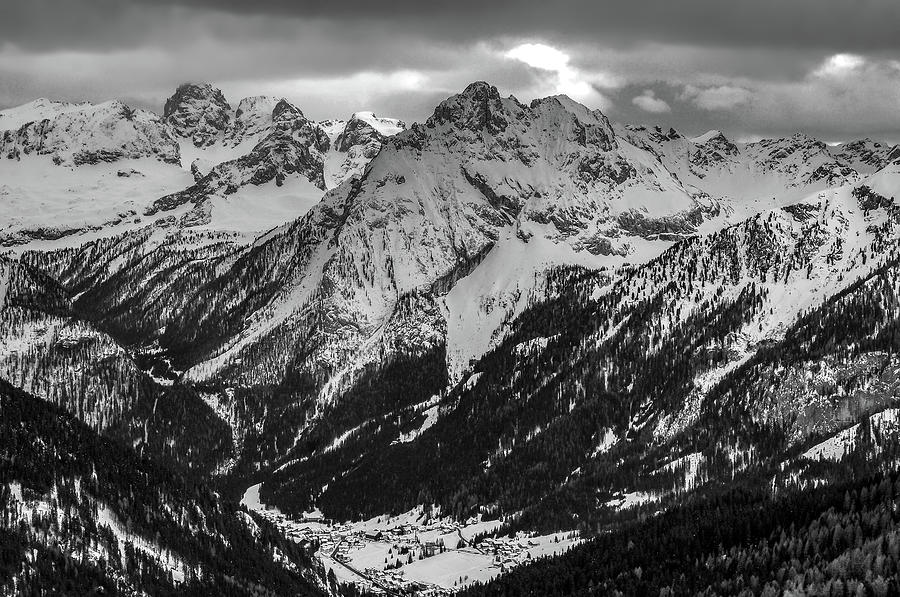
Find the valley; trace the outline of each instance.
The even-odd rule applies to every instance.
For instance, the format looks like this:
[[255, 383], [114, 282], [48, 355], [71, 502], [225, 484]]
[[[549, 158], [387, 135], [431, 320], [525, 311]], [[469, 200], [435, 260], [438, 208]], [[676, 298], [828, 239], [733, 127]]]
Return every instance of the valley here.
[[259, 486], [251, 486], [244, 494], [241, 503], [273, 523], [295, 542], [315, 546], [315, 557], [340, 581], [358, 585], [375, 594], [395, 595], [412, 593], [424, 596], [445, 597], [474, 582], [486, 582], [529, 561], [564, 553], [581, 542], [576, 532], [541, 535], [520, 532], [510, 537], [488, 537], [502, 526], [501, 520], [480, 520], [476, 517], [460, 522], [425, 511], [421, 508], [396, 516], [384, 516], [364, 521], [336, 524], [323, 518], [320, 512], [308, 513], [298, 520], [286, 516], [276, 509], [259, 502]]

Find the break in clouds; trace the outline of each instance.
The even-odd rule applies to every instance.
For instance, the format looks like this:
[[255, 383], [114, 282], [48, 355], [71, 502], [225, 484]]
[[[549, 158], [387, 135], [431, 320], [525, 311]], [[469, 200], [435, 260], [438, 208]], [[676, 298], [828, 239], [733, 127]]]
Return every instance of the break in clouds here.
[[623, 122], [657, 123], [695, 134], [717, 127], [742, 140], [803, 131], [830, 141], [868, 136], [900, 141], [900, 9], [894, 1], [845, 2], [812, 0], [724, 3], [711, 0], [625, 2], [572, 1], [568, 2], [295, 2], [268, 0], [260, 2], [64, 0], [6, 0], [0, 7], [0, 108], [19, 104], [41, 96], [78, 100], [118, 98], [157, 110], [176, 85], [185, 80], [214, 81], [232, 99], [259, 93], [287, 96], [313, 118], [340, 116], [364, 108], [412, 121], [425, 119], [438, 101], [474, 80], [486, 80], [523, 101], [560, 92]]

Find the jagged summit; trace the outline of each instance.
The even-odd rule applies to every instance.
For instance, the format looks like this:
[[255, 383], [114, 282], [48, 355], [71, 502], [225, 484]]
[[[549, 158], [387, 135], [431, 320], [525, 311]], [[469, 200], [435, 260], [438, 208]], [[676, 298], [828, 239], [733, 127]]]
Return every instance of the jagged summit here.
[[241, 99], [235, 112], [235, 118], [241, 118], [250, 113], [271, 113], [275, 106], [282, 99], [276, 96], [260, 95], [255, 96], [251, 96]]
[[348, 120], [333, 119], [319, 122], [321, 128], [330, 141], [330, 148], [325, 160], [325, 183], [327, 188], [332, 188], [355, 175], [361, 175], [368, 164], [378, 153], [387, 138], [406, 130], [406, 124], [399, 119], [380, 117], [370, 111], [359, 111], [352, 114]]
[[337, 151], [348, 152], [353, 145], [366, 145], [373, 142], [380, 144], [384, 139], [405, 129], [405, 124], [400, 120], [379, 118], [372, 112], [356, 112], [350, 118], [337, 138], [335, 144]]
[[460, 128], [472, 130], [478, 130], [485, 129], [491, 132], [504, 130], [509, 122], [507, 116], [509, 109], [520, 110], [524, 107], [513, 97], [503, 100], [497, 88], [483, 81], [478, 81], [468, 85], [464, 91], [441, 102], [427, 121], [425, 125], [431, 128], [437, 125], [448, 124], [453, 124]]
[[274, 121], [282, 120], [286, 118], [305, 118], [303, 111], [285, 99], [281, 98], [277, 103], [272, 110], [272, 116]]
[[379, 134], [385, 137], [396, 134], [407, 128], [405, 122], [394, 118], [380, 117], [371, 111], [360, 111], [352, 114], [351, 118], [349, 119], [348, 124], [354, 122], [361, 122], [370, 126]]
[[[498, 195], [489, 201], [509, 207], [500, 217], [505, 221], [525, 215], [520, 233], [528, 239], [536, 222], [552, 223], [551, 238], [580, 238], [575, 247], [601, 253], [627, 252], [627, 237], [600, 226], [590, 214], [599, 206], [608, 211], [603, 218], [625, 218], [628, 229], [643, 237], [654, 227], [636, 223], [633, 214], [652, 220], [663, 214], [690, 212], [694, 201], [748, 205], [747, 211], [760, 209], [752, 202], [855, 181], [900, 158], [900, 150], [866, 138], [831, 147], [803, 134], [751, 143], [732, 142], [718, 129], [691, 139], [670, 128], [612, 125], [601, 111], [590, 109], [564, 95], [536, 99], [525, 105], [486, 82], [478, 80], [437, 105], [427, 125], [405, 132], [406, 123], [360, 109], [345, 120], [309, 121], [299, 106], [284, 98], [256, 95], [231, 103], [210, 83], [187, 83], [178, 87], [166, 103], [162, 118], [116, 101], [99, 104], [75, 104], [40, 98], [19, 107], [0, 111], [0, 156], [15, 160], [27, 155], [44, 156], [58, 164], [82, 165], [149, 157], [168, 164], [179, 164], [186, 178], [148, 186], [136, 208], [80, 220], [84, 229], [124, 221], [120, 214], [137, 213], [161, 213], [188, 200], [195, 205], [205, 203], [211, 193], [229, 197], [230, 207], [239, 203], [232, 193], [245, 186], [284, 185], [293, 190], [297, 181], [314, 189], [332, 189], [355, 176], [363, 176], [384, 145], [412, 149], [410, 156], [393, 155], [393, 160], [426, 159], [421, 150], [429, 145], [443, 155], [431, 155], [423, 169], [436, 172], [441, 161], [491, 164], [490, 168], [463, 167], [465, 183], [454, 180], [462, 173], [454, 168], [435, 177], [434, 188], [452, 195], [468, 185], [487, 185]], [[416, 175], [387, 158], [378, 164], [377, 173], [384, 179], [409, 180]], [[111, 171], [118, 188], [129, 176], [135, 185], [150, 171], [137, 165]], [[566, 171], [561, 186], [548, 185], [539, 168]], [[281, 210], [265, 223], [277, 223], [283, 215], [302, 211]], [[215, 226], [207, 216], [187, 220]], [[266, 198], [247, 202], [261, 206], [271, 191], [260, 189]], [[73, 185], [59, 181], [60, 197]], [[215, 171], [213, 178], [198, 187], [191, 186]], [[309, 191], [304, 207], [319, 199]], [[683, 232], [695, 229], [695, 224], [675, 226]], [[13, 216], [13, 227], [23, 225]]]
[[869, 138], [865, 138], [839, 144], [829, 149], [836, 155], [857, 169], [874, 172], [896, 159], [900, 154], [900, 147], [894, 146]]
[[180, 137], [191, 139], [194, 145], [200, 147], [211, 144], [229, 126], [232, 116], [231, 107], [220, 90], [207, 83], [184, 83], [177, 88], [175, 92], [165, 103], [163, 117], [173, 128]]
[[240, 101], [232, 119], [232, 123], [227, 135], [230, 145], [236, 145], [248, 139], [254, 138], [262, 134], [271, 126], [273, 111], [281, 98], [270, 96], [250, 96]]
[[690, 141], [697, 144], [706, 143], [714, 139], [727, 139], [724, 134], [720, 131], [716, 129], [712, 129], [701, 135], [694, 137], [690, 138]]

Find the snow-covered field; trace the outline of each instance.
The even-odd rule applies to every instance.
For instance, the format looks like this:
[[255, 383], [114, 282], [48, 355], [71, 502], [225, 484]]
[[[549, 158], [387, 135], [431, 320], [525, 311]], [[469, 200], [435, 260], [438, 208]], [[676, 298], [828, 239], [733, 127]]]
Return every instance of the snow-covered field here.
[[527, 561], [564, 552], [582, 541], [575, 532], [544, 535], [519, 533], [514, 536], [488, 536], [472, 543], [477, 538], [494, 533], [501, 527], [501, 521], [473, 518], [461, 524], [439, 515], [436, 510], [419, 507], [396, 516], [380, 516], [358, 522], [338, 523], [323, 520], [319, 512], [306, 513], [303, 520], [293, 520], [260, 502], [258, 484], [248, 487], [240, 503], [263, 515], [295, 541], [318, 541], [320, 548], [316, 555], [326, 568], [332, 570], [341, 582], [351, 582], [368, 589], [404, 589], [415, 583], [430, 587], [430, 594], [442, 595], [475, 582], [484, 582]]
[[[143, 215], [144, 210], [159, 197], [180, 190], [193, 182], [191, 176], [175, 165], [161, 162], [151, 158], [124, 160], [114, 163], [85, 164], [80, 166], [53, 165], [49, 156], [24, 156], [19, 160], [0, 160], [0, 238], [30, 240], [28, 234], [43, 231], [47, 240], [30, 243], [32, 247], [49, 249], [92, 240], [98, 230], [104, 229], [107, 234], [145, 226], [154, 220]], [[60, 241], [51, 238], [59, 235]]]

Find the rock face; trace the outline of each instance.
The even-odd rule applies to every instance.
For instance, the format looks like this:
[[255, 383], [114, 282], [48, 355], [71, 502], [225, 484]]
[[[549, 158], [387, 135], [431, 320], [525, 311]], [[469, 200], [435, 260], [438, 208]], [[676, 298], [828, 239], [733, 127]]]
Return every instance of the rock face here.
[[218, 164], [205, 176], [192, 165], [192, 173], [200, 177], [194, 185], [182, 191], [162, 197], [146, 210], [145, 215], [153, 215], [161, 211], [169, 211], [189, 202], [200, 208], [210, 197], [231, 195], [245, 185], [262, 185], [274, 180], [275, 186], [281, 186], [287, 177], [294, 175], [306, 179], [324, 192], [324, 154], [328, 149], [330, 143], [323, 129], [316, 123], [307, 119], [299, 109], [285, 100], [281, 100], [272, 108], [271, 123], [266, 129], [267, 134], [244, 156]]
[[326, 121], [319, 123], [331, 141], [330, 151], [326, 157], [325, 172], [325, 183], [327, 188], [332, 188], [355, 175], [361, 175], [368, 164], [378, 153], [387, 138], [406, 129], [406, 124], [397, 119], [381, 118], [370, 112], [356, 112], [346, 121], [338, 120]]
[[221, 91], [208, 84], [185, 83], [179, 86], [176, 91], [165, 103], [163, 117], [178, 136], [189, 140], [197, 147], [210, 146], [228, 129], [232, 116], [232, 110]]
[[[175, 136], [191, 143], [190, 147], [182, 146], [183, 154], [192, 156], [188, 162], [193, 173], [210, 172], [215, 180], [228, 179], [223, 188], [229, 194], [247, 182], [258, 186], [272, 180], [280, 187], [291, 174], [298, 174], [321, 189], [332, 188], [355, 175], [361, 175], [366, 166], [379, 151], [384, 140], [405, 128], [405, 123], [395, 119], [378, 117], [370, 112], [356, 112], [348, 121], [334, 120], [317, 123], [306, 118], [298, 108], [286, 100], [270, 96], [255, 96], [242, 99], [233, 113], [220, 91], [207, 84], [183, 84], [166, 103], [165, 118]], [[163, 198], [158, 205], [176, 206], [185, 203], [181, 199], [190, 195], [193, 203], [203, 202], [197, 197], [224, 186], [214, 182], [203, 189], [189, 189], [177, 199]], [[254, 174], [234, 174], [235, 168], [244, 172], [253, 168]]]
[[257, 138], [266, 134], [273, 124], [273, 112], [281, 99], [270, 96], [255, 96], [242, 99], [239, 103], [232, 119], [230, 127], [226, 134], [226, 143], [234, 146], [248, 140]]
[[360, 145], [364, 146], [376, 143], [381, 143], [389, 136], [399, 133], [406, 128], [405, 123], [395, 119], [379, 118], [372, 112], [359, 112], [352, 115], [339, 136], [335, 141], [337, 151], [348, 152], [352, 147]]

